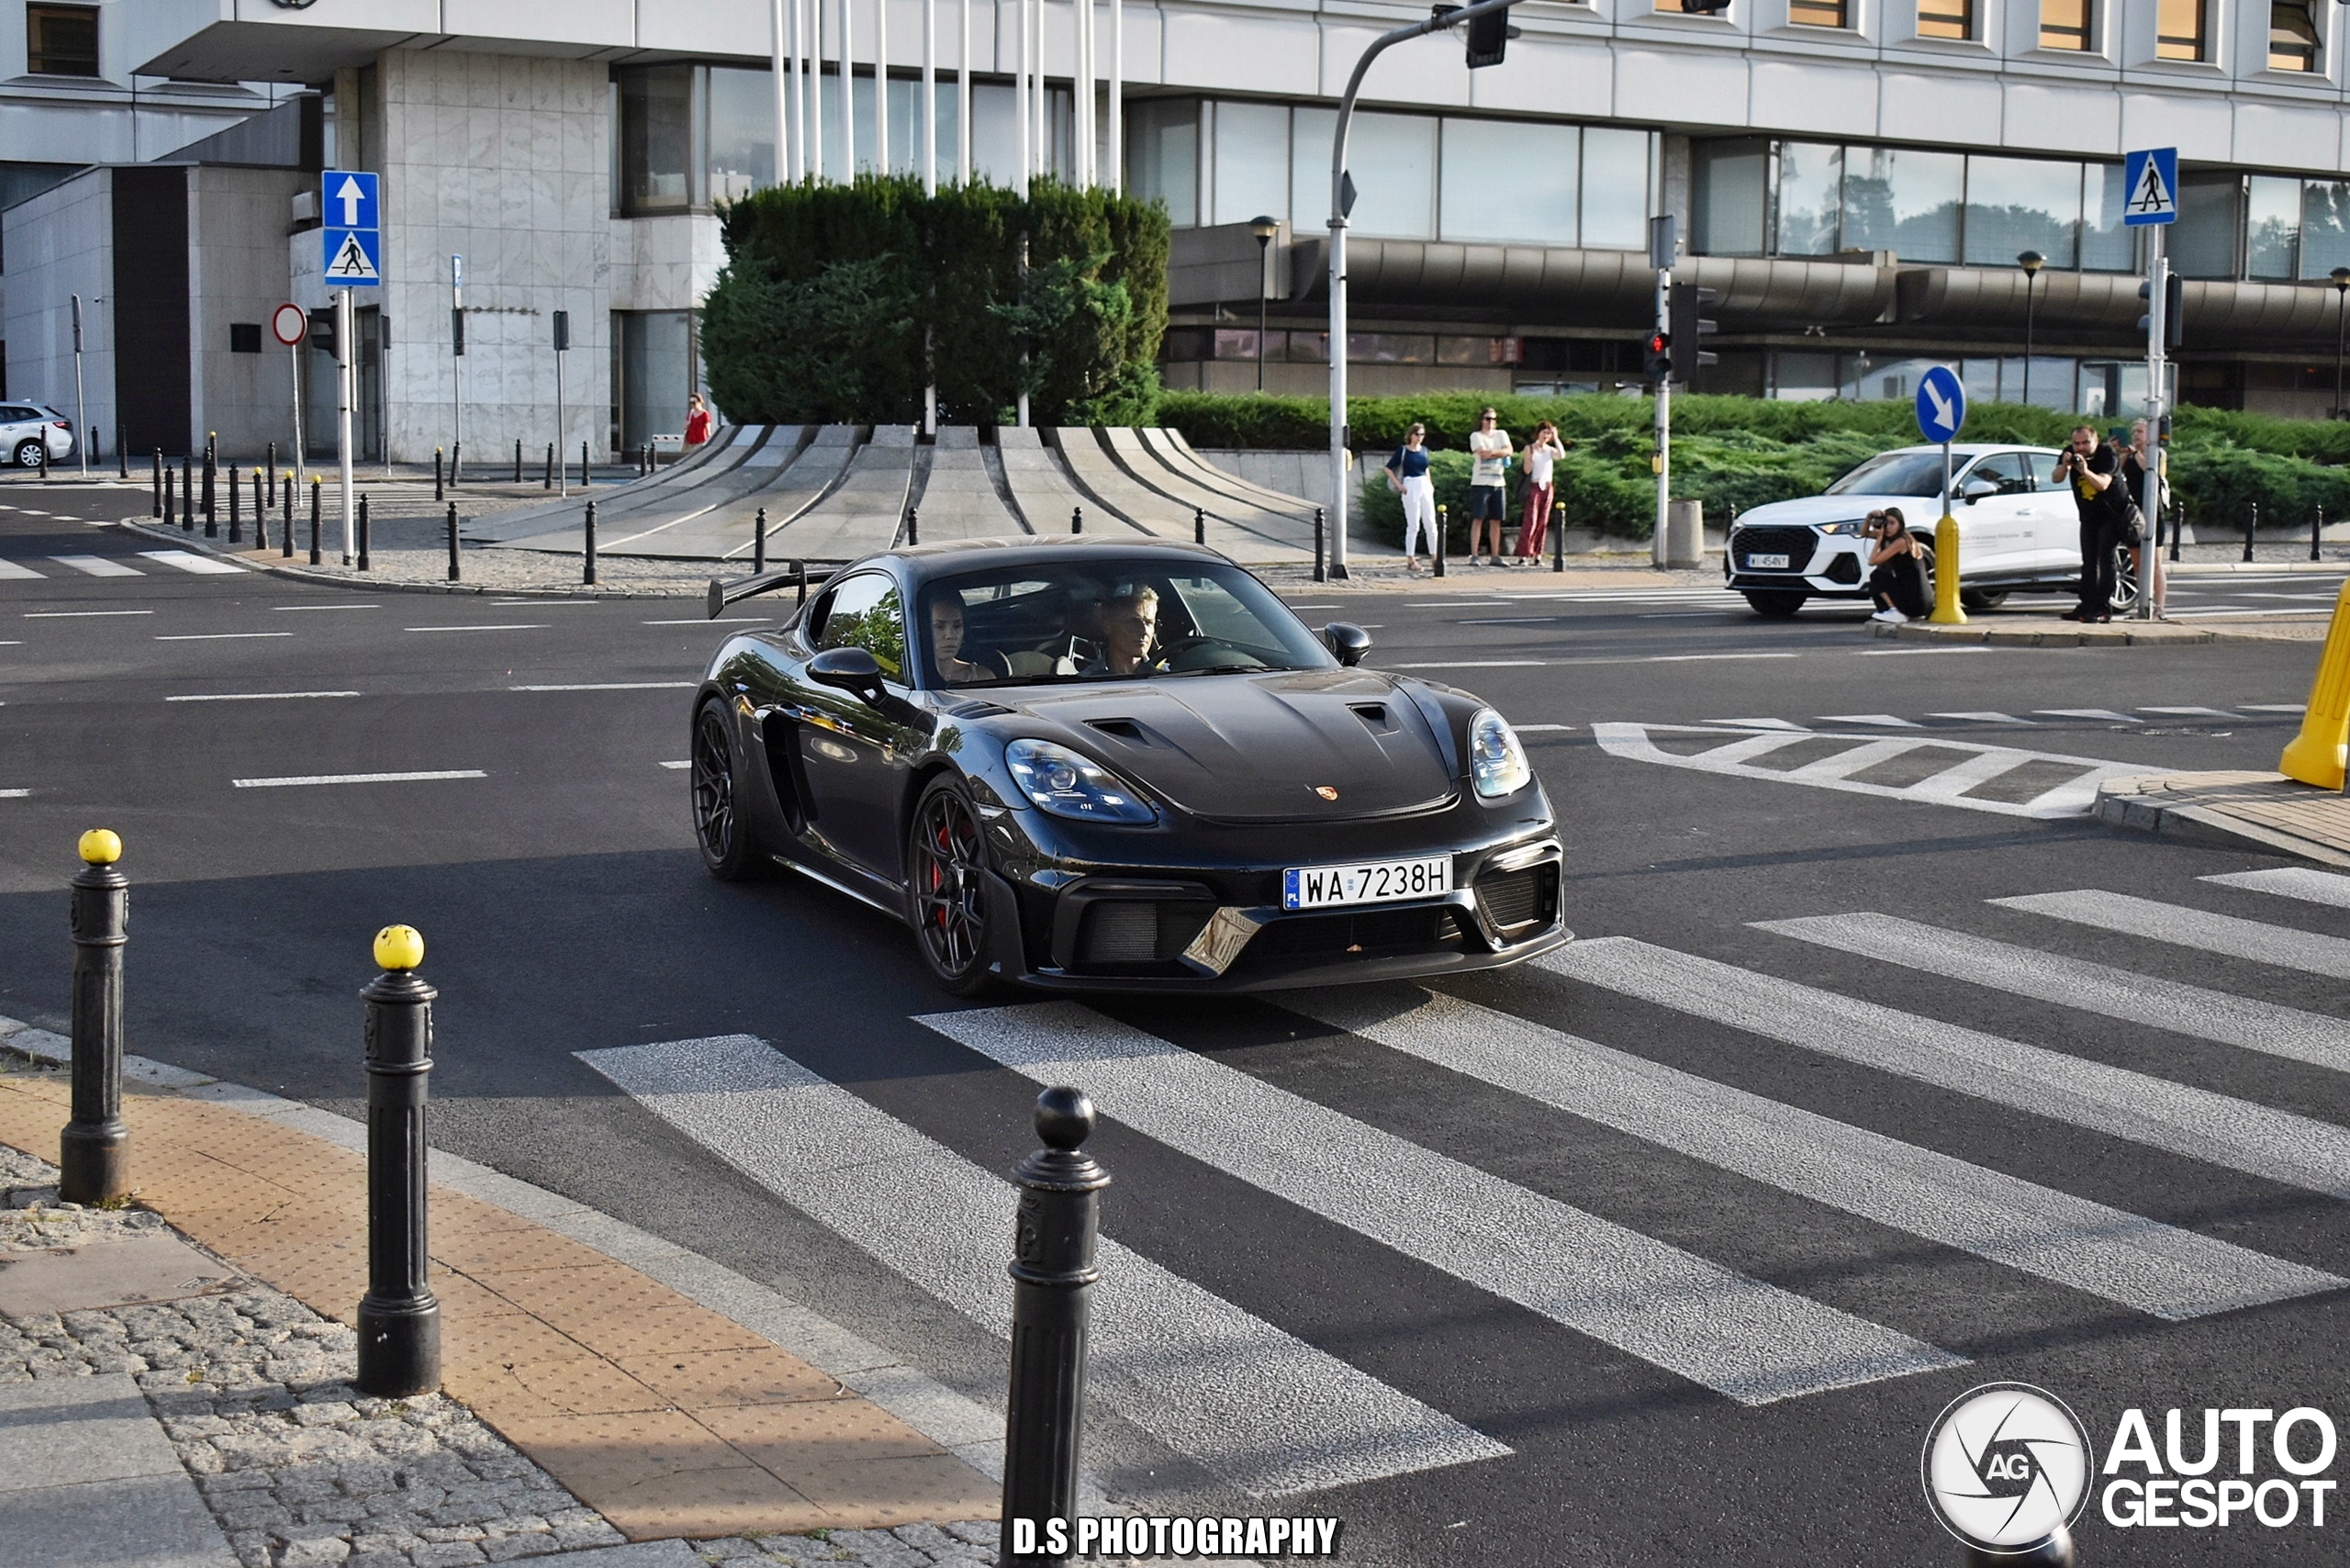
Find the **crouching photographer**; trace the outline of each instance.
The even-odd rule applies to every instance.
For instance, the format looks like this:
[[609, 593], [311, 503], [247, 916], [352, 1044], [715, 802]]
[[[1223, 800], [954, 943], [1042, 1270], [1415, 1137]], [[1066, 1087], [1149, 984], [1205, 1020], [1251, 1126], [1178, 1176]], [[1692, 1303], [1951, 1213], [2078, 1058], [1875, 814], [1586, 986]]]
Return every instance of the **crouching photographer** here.
[[1931, 592], [1927, 573], [1926, 559], [1918, 539], [1908, 530], [1903, 514], [1897, 507], [1869, 513], [1864, 522], [1864, 536], [1872, 541], [1868, 586], [1878, 610], [1869, 620], [1897, 624], [1930, 614]]

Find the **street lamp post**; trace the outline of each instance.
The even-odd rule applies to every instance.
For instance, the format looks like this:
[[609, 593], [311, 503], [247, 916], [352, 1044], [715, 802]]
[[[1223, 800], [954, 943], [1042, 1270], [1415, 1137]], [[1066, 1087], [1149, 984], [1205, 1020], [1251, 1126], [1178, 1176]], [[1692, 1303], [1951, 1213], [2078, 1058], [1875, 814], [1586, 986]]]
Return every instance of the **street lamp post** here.
[[1392, 30], [1374, 39], [1357, 61], [1341, 100], [1334, 127], [1328, 253], [1328, 320], [1329, 405], [1332, 485], [1330, 578], [1348, 580], [1348, 540], [1347, 371], [1348, 357], [1346, 230], [1356, 190], [1346, 168], [1347, 148], [1357, 96], [1371, 63], [1393, 46], [1497, 12], [1505, 12], [1514, 0], [1476, 0], [1475, 4]]
[[2350, 307], [2350, 266], [2338, 266], [2330, 273], [2331, 280], [2337, 292], [2337, 344], [2333, 417], [2339, 420], [2343, 417], [2344, 329], [2344, 313], [2345, 307]]
[[1259, 216], [1250, 221], [1250, 230], [1259, 247], [1259, 322], [1256, 346], [1257, 374], [1257, 390], [1261, 394], [1265, 388], [1265, 342], [1267, 331], [1267, 299], [1269, 292], [1268, 270], [1270, 243], [1279, 231], [1279, 221], [1270, 216]]
[[2027, 250], [2018, 254], [2017, 261], [2026, 278], [2026, 353], [2024, 359], [2021, 401], [2029, 406], [2030, 376], [2034, 347], [2035, 306], [2034, 286], [2038, 273], [2044, 264], [2045, 257], [2035, 250]]

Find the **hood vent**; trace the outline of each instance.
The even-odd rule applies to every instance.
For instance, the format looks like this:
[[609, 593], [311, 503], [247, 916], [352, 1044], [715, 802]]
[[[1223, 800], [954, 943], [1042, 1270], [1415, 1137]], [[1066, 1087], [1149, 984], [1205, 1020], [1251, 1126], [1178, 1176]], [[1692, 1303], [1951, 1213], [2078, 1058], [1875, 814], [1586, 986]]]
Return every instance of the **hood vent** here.
[[1126, 740], [1140, 743], [1146, 740], [1142, 729], [1134, 719], [1124, 717], [1093, 718], [1085, 722], [1088, 726], [1101, 733]]
[[1348, 704], [1349, 709], [1375, 734], [1392, 734], [1397, 726], [1383, 704], [1372, 702]]

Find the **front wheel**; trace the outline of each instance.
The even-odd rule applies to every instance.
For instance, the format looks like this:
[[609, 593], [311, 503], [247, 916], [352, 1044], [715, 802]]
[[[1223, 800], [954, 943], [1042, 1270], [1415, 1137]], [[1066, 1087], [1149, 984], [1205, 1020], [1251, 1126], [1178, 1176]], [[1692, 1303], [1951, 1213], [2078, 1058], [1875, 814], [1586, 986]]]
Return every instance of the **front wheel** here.
[[1998, 609], [2009, 598], [2009, 589], [1963, 589], [1960, 596], [1963, 607], [1971, 611], [1986, 611]]
[[720, 880], [735, 881], [752, 879], [761, 868], [759, 853], [740, 811], [740, 774], [724, 704], [715, 700], [703, 703], [694, 722], [690, 764], [690, 803], [698, 845], [706, 870]]
[[2115, 545], [2115, 586], [2110, 600], [2110, 609], [2117, 613], [2134, 610], [2140, 595], [2139, 572], [2132, 559], [2132, 547], [2125, 543]]
[[1798, 612], [1809, 596], [1802, 591], [1779, 590], [1746, 590], [1744, 596], [1756, 613], [1768, 618], [1791, 618]]
[[37, 439], [28, 439], [19, 442], [14, 453], [14, 460], [17, 465], [28, 468], [38, 467], [42, 461], [43, 450], [42, 442]]
[[994, 985], [988, 969], [990, 934], [984, 878], [984, 853], [979, 819], [966, 785], [950, 772], [933, 780], [919, 799], [909, 833], [907, 911], [921, 954], [934, 979], [946, 990], [959, 996], [981, 995]]

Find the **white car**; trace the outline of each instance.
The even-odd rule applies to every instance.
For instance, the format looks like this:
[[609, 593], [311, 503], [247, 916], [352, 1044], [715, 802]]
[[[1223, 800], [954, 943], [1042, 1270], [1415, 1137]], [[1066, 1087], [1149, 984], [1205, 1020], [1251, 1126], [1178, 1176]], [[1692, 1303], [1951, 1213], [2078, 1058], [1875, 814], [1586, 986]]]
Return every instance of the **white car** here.
[[[1943, 463], [1940, 446], [1915, 446], [1877, 454], [1841, 477], [1819, 496], [1768, 504], [1740, 514], [1729, 533], [1725, 558], [1726, 583], [1763, 616], [1791, 617], [1811, 598], [1866, 600], [1870, 543], [1863, 537], [1863, 520], [1870, 511], [1895, 506], [1930, 551], [1942, 498]], [[1970, 610], [1993, 609], [2016, 588], [2074, 591], [2081, 574], [2078, 512], [2069, 488], [2054, 479], [2057, 449], [1969, 442], [1952, 446], [1952, 513], [1960, 529], [1962, 603]], [[2126, 545], [2120, 548], [2115, 608], [2134, 603], [2136, 586]]]
[[6, 453], [8, 461], [22, 467], [37, 467], [41, 461], [40, 451], [45, 444], [51, 465], [73, 454], [75, 438], [71, 421], [57, 412], [41, 405], [0, 401], [0, 453]]

